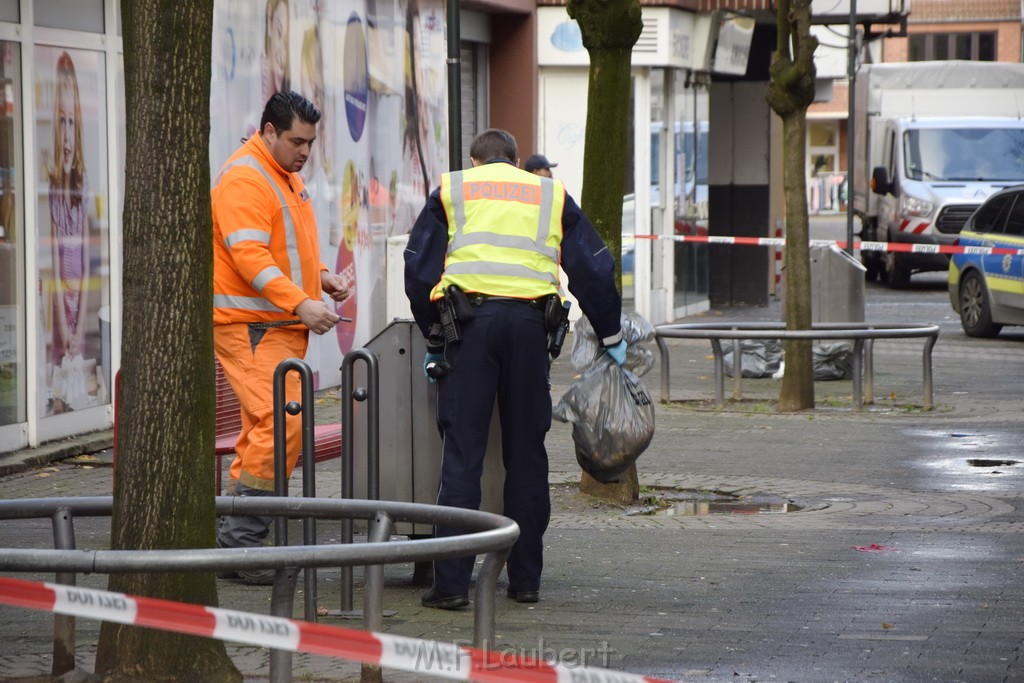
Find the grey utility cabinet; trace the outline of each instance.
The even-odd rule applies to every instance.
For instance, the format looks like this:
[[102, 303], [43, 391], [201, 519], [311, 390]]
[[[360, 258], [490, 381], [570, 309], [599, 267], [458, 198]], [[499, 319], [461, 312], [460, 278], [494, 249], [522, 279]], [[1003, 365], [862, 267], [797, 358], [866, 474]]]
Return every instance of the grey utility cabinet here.
[[845, 251], [833, 244], [828, 245], [814, 245], [810, 247], [812, 322], [865, 322], [865, 267]]
[[[413, 321], [397, 319], [364, 346], [377, 358], [379, 374], [380, 428], [379, 438], [380, 472], [380, 499], [431, 504], [436, 503], [442, 455], [441, 441], [436, 422], [436, 386], [428, 381], [422, 369], [426, 348], [422, 335]], [[501, 433], [496, 407], [492, 419], [482, 481], [482, 509], [501, 514], [504, 471], [501, 459]], [[367, 408], [365, 403], [356, 402], [354, 413], [354, 494], [356, 498], [365, 498], [367, 494]], [[432, 532], [431, 526], [403, 523], [396, 526], [395, 533], [402, 535], [426, 535]], [[365, 362], [358, 360], [354, 363], [354, 388], [367, 387]]]

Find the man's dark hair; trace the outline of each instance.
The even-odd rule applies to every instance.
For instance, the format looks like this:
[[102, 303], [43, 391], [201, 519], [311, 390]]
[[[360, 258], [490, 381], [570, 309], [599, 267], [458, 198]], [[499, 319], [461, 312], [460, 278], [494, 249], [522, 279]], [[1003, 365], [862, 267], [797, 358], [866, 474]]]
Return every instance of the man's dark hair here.
[[480, 162], [486, 162], [496, 158], [502, 158], [515, 162], [518, 156], [517, 145], [514, 137], [507, 131], [500, 129], [487, 129], [476, 136], [471, 143], [470, 156]]
[[261, 132], [269, 121], [278, 132], [289, 131], [296, 116], [300, 121], [311, 124], [317, 124], [321, 117], [321, 113], [312, 102], [294, 91], [281, 91], [274, 94], [266, 103], [260, 123]]

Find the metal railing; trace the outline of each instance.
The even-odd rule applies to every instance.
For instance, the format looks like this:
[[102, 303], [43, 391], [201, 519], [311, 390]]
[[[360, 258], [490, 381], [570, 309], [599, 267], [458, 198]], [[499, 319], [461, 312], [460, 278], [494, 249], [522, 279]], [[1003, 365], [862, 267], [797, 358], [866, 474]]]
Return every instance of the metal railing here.
[[845, 322], [835, 323], [816, 323], [808, 330], [787, 330], [784, 323], [759, 322], [755, 323], [722, 323], [672, 324], [660, 325], [655, 328], [655, 337], [659, 348], [661, 364], [661, 391], [663, 403], [671, 400], [670, 356], [666, 338], [709, 339], [713, 350], [715, 381], [715, 402], [720, 407], [725, 405], [724, 361], [721, 340], [733, 339], [733, 358], [734, 400], [742, 399], [742, 356], [739, 343], [741, 339], [813, 339], [852, 340], [854, 345], [852, 357], [853, 395], [855, 409], [861, 410], [865, 402], [872, 403], [874, 399], [874, 382], [873, 343], [875, 339], [925, 338], [922, 361], [923, 385], [923, 407], [930, 410], [933, 406], [932, 352], [939, 333], [938, 325], [888, 323], [874, 324]]
[[[291, 617], [299, 568], [373, 566], [486, 554], [476, 582], [474, 616], [474, 646], [486, 649], [493, 648], [497, 581], [510, 549], [520, 533], [514, 521], [488, 512], [432, 505], [387, 501], [271, 497], [217, 497], [216, 508], [217, 515], [275, 516], [308, 519], [364, 519], [370, 525], [368, 543], [264, 547], [160, 550], [75, 550], [74, 517], [110, 517], [113, 506], [113, 497], [83, 497], [0, 500], [0, 520], [49, 518], [53, 526], [55, 549], [0, 548], [0, 572], [57, 572], [59, 582], [74, 585], [77, 573], [129, 573], [212, 572], [263, 569], [277, 569], [271, 604], [272, 616]], [[391, 525], [398, 521], [463, 528], [469, 532], [458, 536], [389, 542]], [[381, 614], [383, 610], [383, 581], [368, 578], [364, 598], [364, 614]], [[271, 650], [271, 681], [290, 681], [290, 659], [273, 656], [281, 650]]]
[[[244, 571], [256, 569], [276, 569], [271, 605], [272, 615], [292, 617], [298, 569], [304, 568], [305, 620], [317, 621], [317, 567], [341, 567], [341, 615], [352, 612], [353, 566], [365, 566], [363, 625], [369, 631], [383, 630], [384, 564], [427, 561], [486, 554], [476, 584], [474, 615], [474, 645], [486, 649], [494, 646], [496, 580], [520, 531], [513, 520], [487, 512], [409, 502], [379, 501], [379, 371], [376, 357], [366, 349], [355, 349], [345, 356], [342, 367], [342, 453], [341, 500], [316, 498], [314, 404], [311, 368], [299, 358], [286, 359], [277, 366], [273, 379], [275, 496], [217, 497], [217, 515], [275, 516], [275, 545], [270, 547], [132, 551], [76, 551], [74, 516], [110, 516], [114, 504], [111, 497], [46, 498], [0, 501], [0, 519], [51, 518], [55, 550], [0, 548], [0, 571], [54, 571], [58, 583], [75, 586], [77, 573]], [[367, 500], [353, 499], [354, 401], [367, 401]], [[288, 498], [286, 415], [301, 415], [302, 498]], [[74, 669], [75, 634], [73, 617], [54, 615], [54, 676]], [[401, 522], [447, 526], [471, 531], [457, 536], [390, 542], [395, 523]], [[272, 648], [270, 655], [270, 680], [277, 683], [291, 679], [292, 652]], [[316, 519], [341, 520], [341, 544], [317, 546]], [[285, 383], [288, 372], [300, 373], [301, 401], [286, 401]], [[287, 518], [303, 519], [303, 546], [289, 546]], [[368, 388], [353, 388], [353, 369], [356, 359], [366, 362]], [[353, 545], [353, 519], [367, 520], [367, 543]]]

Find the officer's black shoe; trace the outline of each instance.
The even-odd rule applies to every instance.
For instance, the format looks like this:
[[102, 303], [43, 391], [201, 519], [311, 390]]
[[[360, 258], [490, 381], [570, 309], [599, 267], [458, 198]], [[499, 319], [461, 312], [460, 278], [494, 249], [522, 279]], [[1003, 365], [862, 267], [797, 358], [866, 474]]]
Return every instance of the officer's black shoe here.
[[520, 603], [537, 603], [539, 600], [539, 591], [535, 590], [529, 591], [518, 591], [508, 588], [507, 591], [507, 597]]
[[456, 594], [452, 595], [440, 593], [436, 588], [432, 587], [421, 597], [421, 604], [426, 607], [448, 610], [455, 610], [463, 608], [469, 605], [469, 598], [467, 594]]

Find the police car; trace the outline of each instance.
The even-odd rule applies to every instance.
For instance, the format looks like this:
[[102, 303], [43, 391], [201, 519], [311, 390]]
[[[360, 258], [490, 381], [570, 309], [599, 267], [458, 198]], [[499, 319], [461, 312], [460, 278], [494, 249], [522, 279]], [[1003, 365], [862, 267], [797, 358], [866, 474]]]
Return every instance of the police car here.
[[[954, 244], [966, 248], [967, 253], [953, 254], [948, 274], [948, 290], [953, 309], [959, 313], [963, 329], [969, 337], [995, 337], [1004, 325], [1024, 325], [1024, 184], [1004, 189], [990, 196], [968, 220]], [[987, 248], [971, 253], [973, 247]], [[988, 248], [995, 248], [996, 253], [988, 253]]]

